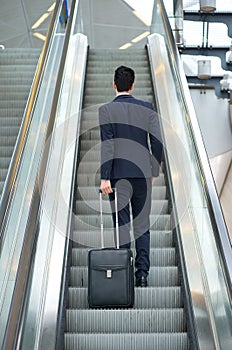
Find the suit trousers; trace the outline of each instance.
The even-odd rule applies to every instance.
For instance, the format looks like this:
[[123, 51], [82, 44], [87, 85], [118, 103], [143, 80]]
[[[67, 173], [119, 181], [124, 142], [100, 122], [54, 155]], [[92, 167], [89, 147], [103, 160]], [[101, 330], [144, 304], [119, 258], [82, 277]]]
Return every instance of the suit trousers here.
[[[132, 223], [135, 242], [136, 254], [135, 261], [136, 277], [147, 276], [149, 271], [150, 265], [150, 223], [151, 199], [151, 189], [152, 191], [151, 179], [141, 178], [128, 178], [124, 179], [115, 179], [111, 180], [111, 186], [117, 189], [118, 205], [119, 236], [120, 247], [131, 249], [131, 237], [130, 233], [131, 223], [131, 212], [133, 220]], [[114, 225], [115, 228], [116, 222], [114, 194], [114, 193], [109, 194]]]

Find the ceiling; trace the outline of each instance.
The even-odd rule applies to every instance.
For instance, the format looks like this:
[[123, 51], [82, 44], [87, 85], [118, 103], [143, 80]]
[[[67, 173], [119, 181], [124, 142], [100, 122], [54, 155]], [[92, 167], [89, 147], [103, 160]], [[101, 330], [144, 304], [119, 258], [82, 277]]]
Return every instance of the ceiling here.
[[[41, 0], [37, 1], [29, 0], [21, 0], [17, 1], [13, 0], [0, 0], [1, 4], [0, 19], [0, 44], [8, 48], [17, 47], [42, 47], [44, 41], [38, 38], [34, 34], [38, 32], [44, 36], [46, 34], [51, 16], [51, 12], [49, 10], [54, 1], [50, 0]], [[33, 26], [41, 16], [41, 15], [47, 13], [47, 17], [41, 24], [38, 28], [32, 29]]]
[[[84, 33], [88, 35], [88, 40], [91, 47], [106, 48], [118, 48], [126, 44], [130, 47], [144, 47], [149, 29], [149, 24], [145, 23], [143, 19], [139, 19], [133, 11], [133, 8], [128, 5], [129, 0], [80, 0], [82, 18], [84, 18], [83, 27]], [[38, 1], [28, 0], [20, 0], [16, 2], [15, 0], [1, 0], [0, 23], [0, 45], [4, 45], [6, 48], [21, 47], [42, 48], [48, 28], [52, 13], [53, 0], [42, 0]], [[144, 3], [151, 4], [152, 0], [144, 0]], [[137, 37], [144, 34], [144, 38]], [[36, 23], [41, 19], [41, 24]], [[41, 18], [42, 15], [45, 19]]]
[[[116, 0], [79, 0], [83, 22], [83, 31], [88, 37], [90, 47], [95, 48], [100, 48], [143, 47], [146, 43], [146, 37], [149, 33], [149, 19], [147, 15], [152, 13], [153, 0]], [[55, 3], [54, 0], [41, 0], [37, 1], [33, 0], [0, 0], [1, 7], [0, 16], [0, 44], [9, 47], [42, 48], [49, 25], [52, 13], [52, 7]], [[184, 33], [186, 45], [195, 44], [202, 35], [202, 25], [199, 23], [187, 23], [187, 20], [184, 26]], [[218, 40], [219, 44], [225, 40], [227, 45], [231, 42], [231, 38], [228, 38], [226, 31], [226, 26], [222, 24], [211, 24], [210, 36], [212, 32], [212, 41]], [[224, 0], [216, 2], [218, 11], [232, 11], [232, 4], [231, 0]], [[199, 10], [199, 4], [198, 0], [183, 0], [184, 9]], [[173, 9], [173, 0], [164, 0], [169, 15], [172, 15]], [[194, 27], [195, 36], [191, 35]], [[41, 19], [40, 23], [36, 22]], [[71, 4], [71, 0], [67, 1]]]

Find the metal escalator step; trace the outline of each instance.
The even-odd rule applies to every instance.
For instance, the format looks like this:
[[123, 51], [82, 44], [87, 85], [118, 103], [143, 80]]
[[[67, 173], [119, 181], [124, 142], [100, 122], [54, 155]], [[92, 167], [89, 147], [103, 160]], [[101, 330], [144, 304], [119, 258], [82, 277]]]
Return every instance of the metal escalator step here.
[[188, 340], [187, 333], [142, 333], [133, 333], [128, 334], [124, 333], [105, 334], [104, 333], [98, 334], [88, 334], [88, 336], [85, 334], [65, 334], [65, 349], [68, 350], [80, 349], [87, 350], [188, 350]]
[[[76, 203], [75, 212], [79, 215], [86, 215], [99, 214], [99, 199], [95, 199], [97, 200], [87, 200], [89, 201], [77, 200]], [[169, 207], [168, 206], [168, 200], [152, 200], [152, 204], [151, 211], [154, 214], [168, 214]], [[106, 214], [110, 214], [111, 216], [111, 211], [110, 202], [108, 201], [104, 201], [103, 204], [103, 213]]]
[[0, 168], [3, 169], [8, 169], [10, 162], [10, 157], [0, 157]]
[[19, 128], [18, 126], [5, 126], [1, 125], [1, 121], [1, 120], [0, 118], [0, 123], [1, 127], [0, 128], [0, 137], [3, 136], [13, 136], [18, 134]]
[[[99, 79], [95, 81], [91, 80], [87, 80], [86, 85], [86, 89], [93, 89], [97, 92], [99, 88], [102, 89], [104, 88], [105, 90], [112, 89], [112, 76], [110, 80]], [[139, 81], [139, 88], [151, 88], [151, 84], [149, 80], [145, 79], [147, 80], [143, 80]], [[137, 86], [135, 86], [135, 89], [137, 89]], [[85, 90], [87, 91], [89, 90]]]
[[25, 70], [17, 70], [16, 68], [13, 70], [8, 70], [10, 69], [2, 70], [0, 68], [0, 75], [1, 83], [4, 84], [4, 81], [7, 80], [7, 84], [10, 84], [10, 82], [16, 83], [16, 81], [22, 81], [31, 79], [30, 80], [30, 84], [31, 84], [33, 77], [35, 73], [35, 68], [33, 69]]
[[0, 143], [1, 147], [6, 146], [14, 146], [17, 136], [18, 135], [13, 135], [15, 136], [0, 136]]
[[[100, 229], [95, 231], [73, 231], [72, 235], [73, 245], [75, 247], [85, 247], [89, 248], [96, 247], [101, 248], [100, 233]], [[151, 248], [169, 248], [173, 246], [173, 236], [172, 231], [166, 231], [150, 230], [150, 244]], [[113, 247], [114, 245], [113, 230], [104, 230], [104, 242], [106, 247]], [[134, 247], [134, 241], [132, 241], [131, 246]]]
[[[78, 230], [85, 230], [90, 231], [91, 229], [95, 230], [99, 228], [100, 228], [100, 219], [99, 215], [75, 215], [74, 221], [75, 229]], [[150, 217], [150, 227], [151, 229], [160, 230], [170, 230], [170, 215], [168, 214], [156, 215], [151, 214]], [[112, 226], [112, 220], [111, 215], [106, 215], [103, 219], [105, 229], [113, 227]]]
[[[85, 201], [92, 200], [94, 199], [99, 201], [99, 191], [98, 193], [99, 188], [97, 187], [91, 186], [93, 187], [87, 186], [89, 187], [77, 187], [77, 191], [76, 198], [77, 200], [81, 200], [81, 199]], [[157, 186], [155, 185], [152, 190], [152, 198], [154, 199], [161, 200], [166, 199], [166, 195], [167, 191], [166, 186]], [[108, 201], [108, 197], [106, 197], [107, 202]]]
[[[108, 97], [102, 97], [102, 99], [96, 100], [92, 100], [91, 97], [87, 100], [86, 101], [86, 107], [98, 106], [99, 107], [103, 104], [104, 104], [110, 101], [114, 98], [113, 94], [112, 96], [107, 98]], [[136, 96], [138, 99], [145, 100], [151, 103], [153, 103], [154, 102], [153, 95], [141, 96], [137, 95], [139, 96]]]
[[[96, 89], [96, 87], [94, 86], [92, 87], [86, 87], [86, 95], [87, 93], [89, 97], [92, 97], [105, 96], [106, 88], [104, 87], [100, 87]], [[152, 86], [144, 87], [139, 86], [134, 89], [134, 94], [137, 95], [152, 95], [153, 93]], [[109, 90], [109, 92], [112, 92], [108, 95], [111, 97], [113, 93], [114, 98], [115, 97], [114, 90], [113, 92], [112, 86]]]
[[[4, 181], [0, 181], [0, 192], [1, 194], [4, 186]], [[1, 199], [1, 198], [0, 197], [0, 199]]]
[[100, 167], [100, 160], [98, 161], [87, 162], [84, 160], [82, 160], [78, 165], [78, 170], [79, 174], [95, 174], [99, 171]]
[[11, 157], [11, 156], [13, 152], [14, 147], [12, 146], [7, 147], [1, 146], [0, 149], [0, 157], [3, 158]]
[[[114, 73], [115, 68], [119, 65], [113, 66], [115, 65], [109, 66], [105, 66], [104, 64], [100, 67], [101, 66], [93, 67], [95, 66], [89, 67], [87, 69], [87, 74], [100, 74], [102, 73], [107, 74], [111, 74], [111, 82], [112, 80], [112, 76]], [[149, 67], [147, 66], [142, 66], [141, 64], [141, 67], [137, 67], [136, 71], [136, 75], [140, 73], [141, 74], [150, 74]]]
[[[91, 173], [91, 174], [81, 172], [83, 173], [78, 173], [77, 178], [77, 180], [78, 186], [82, 187], [83, 186], [98, 186], [99, 188], [100, 181], [100, 177], [99, 173]], [[160, 173], [159, 177], [156, 178], [155, 183], [156, 186], [164, 186], [165, 184], [164, 174]], [[81, 165], [78, 169], [79, 170], [81, 169]]]
[[14, 72], [14, 75], [9, 76], [9, 73], [4, 74], [4, 72], [2, 72], [1, 74], [0, 72], [0, 77], [1, 85], [9, 86], [9, 87], [13, 85], [20, 85], [24, 86], [27, 85], [30, 87], [34, 73], [35, 72], [29, 72], [26, 74], [19, 72]]
[[133, 51], [125, 53], [126, 52], [123, 53], [119, 50], [112, 50], [112, 52], [106, 52], [102, 51], [96, 52], [94, 53], [90, 52], [88, 62], [96, 64], [101, 64], [110, 61], [117, 64], [121, 64], [121, 60], [131, 62], [131, 63], [136, 62], [140, 62], [143, 66], [144, 64], [144, 59], [147, 60], [147, 53], [142, 51]]
[[0, 178], [2, 180], [0, 181], [5, 180], [7, 173], [7, 169], [0, 169]]
[[67, 310], [66, 317], [67, 326], [70, 332], [83, 332], [90, 333], [94, 332], [125, 333], [137, 333], [146, 332], [150, 333], [165, 332], [167, 333], [172, 332], [183, 332], [186, 328], [185, 315], [182, 309], [156, 309], [146, 310], [142, 309], [138, 310], [134, 309], [129, 310], [127, 309], [123, 311], [116, 309], [112, 310], [108, 310]]
[[[158, 309], [163, 308], [167, 309], [172, 308], [182, 308], [183, 306], [181, 291], [181, 287], [149, 287], [145, 288], [135, 288], [135, 298], [134, 309]], [[68, 309], [88, 309], [87, 288], [78, 288], [70, 287], [68, 291], [68, 298], [69, 302]]]
[[24, 90], [29, 91], [30, 87], [30, 85], [26, 84], [22, 84], [16, 85], [18, 84], [10, 85], [9, 84], [7, 85], [3, 84], [1, 80], [0, 83], [0, 94], [12, 92], [10, 93], [17, 93], [19, 91]]
[[[148, 280], [148, 285], [151, 287], [164, 287], [179, 286], [179, 278], [178, 269], [176, 266], [162, 267], [156, 267], [152, 266], [149, 273]], [[83, 267], [71, 266], [70, 273], [70, 286], [75, 287], [87, 287], [87, 267]]]
[[12, 92], [6, 91], [3, 93], [2, 91], [0, 94], [0, 101], [13, 101], [11, 100], [18, 101], [22, 101], [22, 100], [26, 101], [28, 97], [29, 91], [29, 89], [25, 90], [27, 91], [16, 92]]
[[[21, 125], [22, 121], [22, 111], [21, 109], [13, 110], [6, 109], [4, 113], [0, 108], [0, 126], [3, 127], [13, 127], [17, 126], [18, 127]], [[14, 111], [15, 111], [16, 117], [12, 116], [14, 115]]]
[[96, 95], [91, 96], [89, 95], [85, 96], [85, 104], [88, 105], [100, 105], [108, 102], [112, 100], [115, 96], [114, 92], [113, 91], [109, 91], [107, 94], [95, 96]]
[[35, 63], [35, 58], [33, 57], [29, 58], [27, 57], [12, 57], [8, 56], [8, 57], [4, 55], [0, 55], [0, 65], [8, 66], [15, 65], [17, 64], [18, 66], [22, 65], [26, 65], [27, 64], [28, 66], [33, 65], [34, 67]]
[[96, 150], [99, 149], [100, 145], [100, 139], [98, 138], [99, 139], [94, 139], [90, 140], [82, 139], [82, 136], [80, 139], [80, 147], [82, 151], [90, 151], [88, 150], [92, 149]]
[[27, 75], [31, 74], [30, 73], [34, 75], [35, 71], [36, 64], [26, 65], [20, 65], [14, 64], [16, 65], [0, 65], [0, 76], [8, 74], [10, 77], [14, 75], [16, 73], [14, 72], [19, 72], [20, 75], [26, 74]]
[[26, 103], [26, 99], [22, 100], [4, 100], [0, 102], [0, 109], [4, 109], [9, 108], [15, 109], [19, 108], [23, 110], [24, 110]]
[[86, 132], [81, 134], [81, 140], [99, 140], [100, 143], [100, 129], [98, 128], [93, 128], [91, 129]]
[[[175, 248], [151, 248], [150, 251], [150, 262], [152, 266], [175, 266], [176, 262], [176, 257]], [[71, 262], [72, 266], [87, 266], [89, 249], [72, 248], [72, 257]]]
[[[115, 71], [110, 71], [108, 72], [104, 71], [100, 73], [92, 72], [87, 72], [87, 79], [89, 82], [94, 81], [103, 81], [101, 80], [107, 81], [111, 81], [112, 83], [112, 75], [114, 72]], [[149, 73], [148, 71], [144, 72], [136, 71], [136, 81], [144, 81], [148, 79], [148, 76], [150, 80], [150, 77]], [[139, 84], [138, 82], [137, 84]]]

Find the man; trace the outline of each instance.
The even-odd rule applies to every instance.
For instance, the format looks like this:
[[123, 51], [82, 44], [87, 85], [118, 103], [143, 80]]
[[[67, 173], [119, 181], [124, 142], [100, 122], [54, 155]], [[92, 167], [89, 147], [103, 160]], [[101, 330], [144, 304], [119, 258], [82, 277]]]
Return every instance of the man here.
[[[112, 188], [116, 188], [118, 197], [118, 211], [119, 225], [120, 247], [126, 248], [130, 249], [130, 210], [129, 201], [131, 204], [135, 244], [136, 249], [135, 266], [136, 286], [146, 287], [150, 264], [149, 256], [150, 246], [150, 223], [149, 218], [151, 207], [151, 188], [155, 178], [159, 175], [159, 171], [162, 155], [162, 146], [161, 135], [157, 117], [155, 112], [151, 103], [136, 99], [131, 94], [134, 87], [135, 74], [132, 68], [121, 66], [115, 70], [114, 79], [114, 88], [116, 92], [116, 98], [111, 102], [104, 105], [99, 108], [99, 120], [101, 135], [101, 180], [100, 189], [104, 195], [109, 194], [113, 216], [114, 225], [115, 227], [114, 193]], [[151, 141], [149, 146], [148, 139]]]

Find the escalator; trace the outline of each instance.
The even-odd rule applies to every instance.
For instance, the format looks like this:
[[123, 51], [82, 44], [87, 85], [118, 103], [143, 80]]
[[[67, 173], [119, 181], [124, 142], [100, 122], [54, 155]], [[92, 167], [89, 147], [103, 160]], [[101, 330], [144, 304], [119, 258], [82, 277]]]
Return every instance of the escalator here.
[[2, 191], [13, 151], [23, 117], [24, 111], [35, 72], [36, 67], [41, 51], [40, 49], [33, 49], [5, 49], [0, 51], [0, 197], [2, 192]]
[[[43, 57], [43, 67], [40, 73], [41, 80], [37, 85], [36, 102], [27, 139], [23, 149], [21, 164], [14, 187], [14, 197], [7, 207], [6, 222], [2, 226], [3, 238], [1, 248], [0, 271], [0, 346], [4, 349], [66, 349], [101, 350], [202, 349], [206, 350], [231, 348], [232, 311], [231, 306], [232, 264], [231, 249], [209, 168], [208, 161], [188, 94], [186, 80], [181, 71], [181, 67], [162, 0], [154, 0], [153, 19], [147, 49], [112, 50], [88, 49], [88, 38], [82, 34], [82, 21], [79, 1], [73, 0], [65, 35], [57, 20], [64, 2], [57, 1]], [[160, 175], [153, 186], [151, 221], [151, 268], [147, 288], [135, 288], [135, 308], [125, 309], [90, 310], [87, 304], [87, 253], [93, 247], [100, 247], [99, 201], [98, 196], [100, 160], [99, 156], [100, 142], [98, 123], [98, 106], [115, 98], [112, 84], [114, 68], [123, 64], [134, 68], [136, 75], [134, 96], [157, 104], [164, 143], [164, 158]], [[105, 246], [113, 246], [113, 230], [109, 205], [107, 197], [104, 201]]]
[[[112, 80], [114, 69], [120, 65], [132, 66], [135, 71], [136, 77], [134, 96], [154, 103], [149, 64], [146, 49], [125, 51], [114, 50], [89, 50], [83, 110], [81, 124], [80, 148], [79, 155], [80, 159], [77, 174], [77, 188], [74, 203], [75, 212], [74, 229], [72, 236], [73, 242], [71, 257], [70, 277], [66, 315], [65, 350], [82, 349], [97, 349], [101, 350], [116, 349], [134, 350], [163, 349], [187, 349], [189, 344], [184, 306], [178, 267], [170, 216], [170, 198], [168, 198], [164, 174], [161, 169], [160, 175], [156, 180], [152, 195], [151, 228], [151, 265], [148, 288], [135, 288], [135, 305], [133, 309], [121, 310], [92, 310], [87, 307], [87, 254], [90, 247], [100, 247], [99, 197], [97, 191], [100, 181], [99, 174], [100, 158], [99, 147], [98, 108], [99, 104], [112, 100], [114, 93], [112, 86]], [[114, 245], [113, 238], [112, 223], [108, 198], [104, 202], [105, 239], [108, 247]]]

